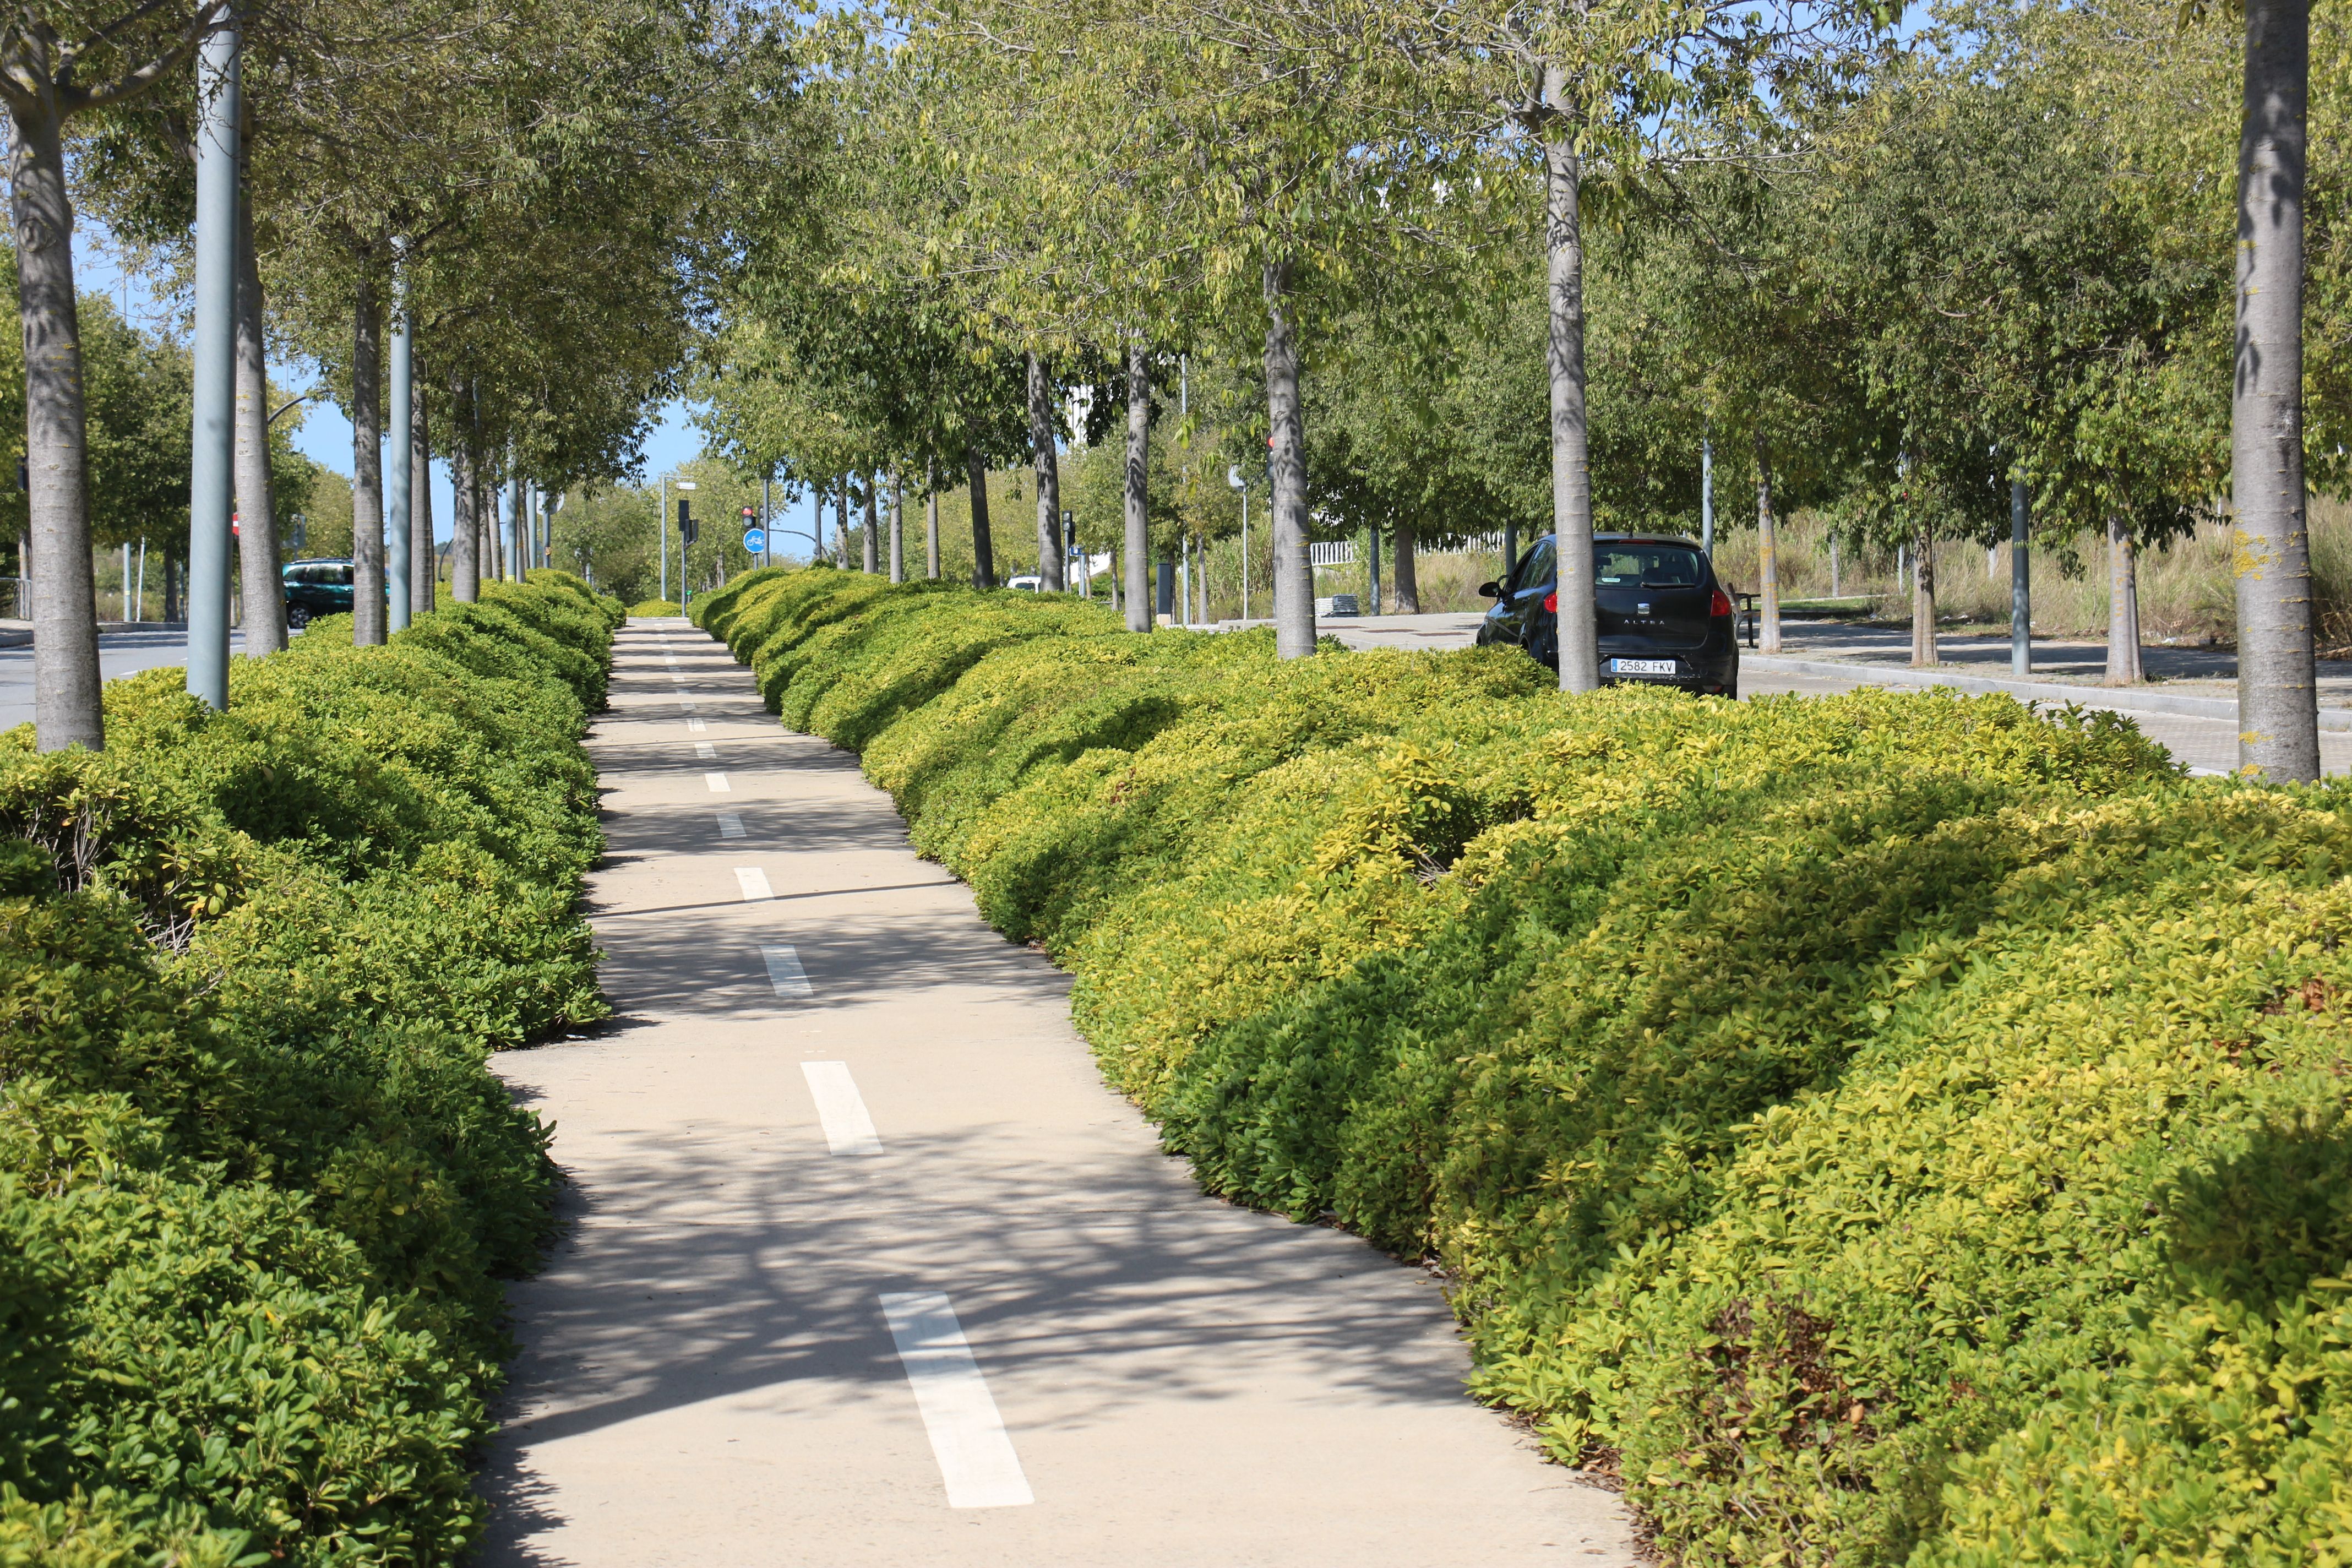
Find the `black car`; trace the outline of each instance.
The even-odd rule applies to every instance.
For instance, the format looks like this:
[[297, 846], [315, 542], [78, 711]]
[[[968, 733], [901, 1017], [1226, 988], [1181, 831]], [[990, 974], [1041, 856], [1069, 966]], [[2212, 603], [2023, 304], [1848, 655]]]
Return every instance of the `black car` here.
[[281, 574], [289, 628], [300, 628], [318, 616], [352, 613], [353, 606], [353, 563], [350, 559], [302, 560], [284, 565]]
[[[1668, 685], [1701, 693], [1738, 697], [1738, 653], [1735, 608], [1698, 542], [1677, 536], [1601, 534], [1593, 537], [1597, 633], [1602, 681]], [[1496, 599], [1476, 633], [1478, 645], [1517, 645], [1549, 668], [1558, 668], [1556, 540], [1548, 534], [1536, 542], [1517, 563], [1507, 582], [1482, 584], [1481, 594]]]

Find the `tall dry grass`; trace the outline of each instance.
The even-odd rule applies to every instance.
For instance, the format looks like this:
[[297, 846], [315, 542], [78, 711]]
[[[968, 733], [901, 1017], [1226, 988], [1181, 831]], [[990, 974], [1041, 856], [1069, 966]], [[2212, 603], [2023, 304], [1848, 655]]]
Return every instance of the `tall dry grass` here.
[[[2235, 641], [2235, 610], [2227, 523], [2215, 522], [2141, 557], [2137, 577], [2144, 641], [2228, 645]], [[2105, 638], [2109, 596], [2105, 542], [2088, 531], [2074, 541], [2071, 552], [2042, 544], [2030, 557], [2033, 630], [2043, 637]], [[1938, 619], [1963, 625], [2007, 626], [2010, 614], [2011, 549], [1946, 542], [1936, 548]], [[2315, 497], [2310, 509], [2311, 548], [2323, 651], [2337, 657], [2352, 652], [2352, 502]], [[1783, 600], [1829, 596], [1833, 592], [1829, 533], [1817, 519], [1801, 512], [1781, 528], [1778, 554]], [[1911, 610], [1907, 575], [1898, 584], [1895, 552], [1840, 551], [1835, 590], [1846, 595], [1876, 596], [1883, 618], [1907, 621]], [[1715, 557], [1719, 574], [1738, 587], [1753, 590], [1758, 579], [1756, 534], [1751, 528], [1717, 537]]]

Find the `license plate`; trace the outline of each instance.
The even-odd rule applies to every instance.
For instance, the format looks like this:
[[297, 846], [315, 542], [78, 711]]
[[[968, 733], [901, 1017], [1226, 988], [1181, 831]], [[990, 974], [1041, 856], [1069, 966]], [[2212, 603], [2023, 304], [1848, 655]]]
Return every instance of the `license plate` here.
[[1614, 658], [1611, 661], [1613, 673], [1633, 675], [1671, 676], [1677, 674], [1677, 662], [1672, 659]]

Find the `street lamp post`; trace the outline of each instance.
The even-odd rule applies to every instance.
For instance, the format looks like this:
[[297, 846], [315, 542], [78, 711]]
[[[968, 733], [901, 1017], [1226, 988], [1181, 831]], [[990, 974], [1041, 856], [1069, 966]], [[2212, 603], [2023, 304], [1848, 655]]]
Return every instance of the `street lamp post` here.
[[1228, 480], [1230, 487], [1240, 492], [1242, 504], [1241, 553], [1241, 621], [1244, 626], [1249, 616], [1249, 577], [1248, 491], [1238, 465], [1229, 467]]
[[[239, 132], [241, 117], [240, 37], [233, 19], [226, 17], [200, 45], [197, 73], [195, 299], [192, 389], [193, 426], [186, 689], [216, 710], [228, 704], [229, 573], [234, 482], [235, 337]], [[44, 742], [52, 724], [41, 723]]]

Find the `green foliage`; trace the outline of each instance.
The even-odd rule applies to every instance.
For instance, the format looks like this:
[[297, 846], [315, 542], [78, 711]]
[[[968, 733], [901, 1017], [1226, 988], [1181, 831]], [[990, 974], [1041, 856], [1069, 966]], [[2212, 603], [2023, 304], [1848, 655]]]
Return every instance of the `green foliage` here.
[[346, 622], [321, 621], [279, 657], [233, 664], [230, 710], [206, 710], [162, 669], [108, 687], [109, 751], [36, 753], [26, 728], [0, 736], [0, 1563], [446, 1564], [471, 1546], [483, 1513], [467, 1471], [505, 1347], [501, 1283], [535, 1266], [554, 1181], [544, 1127], [487, 1071], [486, 1053], [602, 1016], [589, 935], [572, 905], [600, 838], [580, 732], [602, 696], [619, 605], [554, 573], [425, 616], [383, 648], [352, 647]]
[[680, 605], [675, 602], [659, 599], [647, 599], [629, 606], [628, 613], [631, 616], [659, 617], [678, 616], [682, 613]]
[[790, 723], [859, 749], [925, 851], [969, 879], [987, 917], [1074, 970], [1076, 1015], [1111, 1080], [1148, 1110], [1212, 1190], [1305, 1220], [1331, 1219], [1444, 1268], [1478, 1356], [1478, 1393], [1524, 1415], [1559, 1458], [1614, 1463], [1670, 1555], [1687, 1563], [2344, 1562], [2352, 1549], [2352, 1331], [2339, 1282], [2352, 1272], [2352, 965], [2337, 939], [2352, 911], [2346, 795], [2187, 779], [2116, 717], [1888, 690], [1727, 704], [1634, 689], [1566, 699], [1517, 654], [1376, 652], [1276, 664], [1262, 636], [1124, 635], [1089, 605], [817, 573], [760, 573], [696, 605]]

